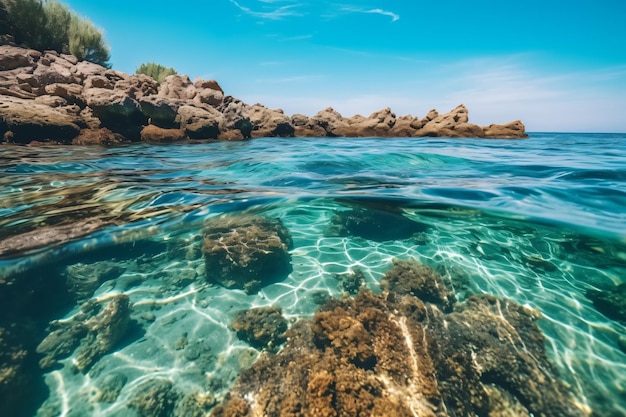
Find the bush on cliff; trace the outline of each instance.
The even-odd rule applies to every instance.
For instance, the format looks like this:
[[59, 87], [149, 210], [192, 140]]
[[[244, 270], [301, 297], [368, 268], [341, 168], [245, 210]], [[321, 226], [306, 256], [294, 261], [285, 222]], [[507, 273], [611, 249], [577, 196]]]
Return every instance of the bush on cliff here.
[[10, 37], [18, 45], [40, 50], [54, 50], [60, 53], [70, 53], [74, 55], [80, 60], [86, 60], [109, 67], [110, 52], [101, 30], [88, 20], [80, 17], [67, 6], [55, 0], [0, 0], [0, 34], [2, 38]]
[[157, 82], [162, 83], [167, 76], [177, 74], [174, 68], [169, 67], [169, 68], [163, 66], [152, 62], [141, 64], [136, 70], [136, 74], [144, 74], [149, 76], [156, 80]]

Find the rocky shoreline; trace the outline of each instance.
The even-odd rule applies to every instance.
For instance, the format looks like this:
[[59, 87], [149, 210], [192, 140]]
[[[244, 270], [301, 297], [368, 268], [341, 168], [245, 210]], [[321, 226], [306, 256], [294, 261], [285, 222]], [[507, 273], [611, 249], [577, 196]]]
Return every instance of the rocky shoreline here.
[[240, 140], [263, 137], [396, 137], [519, 138], [527, 137], [524, 124], [520, 121], [483, 127], [470, 123], [467, 109], [461, 104], [445, 115], [432, 110], [424, 117], [402, 116], [398, 117], [388, 108], [376, 112], [367, 117], [357, 115], [347, 119], [330, 107], [311, 117], [299, 114], [289, 116], [279, 109], [270, 109], [260, 104], [249, 105], [231, 96], [226, 96], [217, 81], [196, 79], [193, 83], [187, 75], [171, 75], [160, 84], [147, 75], [130, 75], [52, 51], [41, 52], [8, 45], [0, 45], [0, 142], [23, 144], [35, 143], [88, 144], [118, 144], [129, 142], [165, 143], [192, 140]]

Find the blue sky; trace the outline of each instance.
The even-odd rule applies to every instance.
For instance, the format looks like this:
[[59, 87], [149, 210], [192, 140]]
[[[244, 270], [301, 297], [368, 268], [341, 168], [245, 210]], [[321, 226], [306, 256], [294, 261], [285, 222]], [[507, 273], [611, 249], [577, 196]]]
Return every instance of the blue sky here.
[[499, 0], [448, 0], [444, 2], [413, 0], [332, 0], [221, 0], [187, 1], [69, 0], [64, 3], [102, 28], [111, 47], [113, 68], [132, 73], [143, 62], [156, 62], [196, 78], [216, 79], [226, 92], [251, 104], [258, 102], [273, 108], [282, 108], [287, 114], [302, 113], [310, 116], [330, 105], [346, 116], [369, 113], [389, 106], [399, 115], [410, 114], [422, 117], [433, 107], [444, 113], [462, 103], [468, 107], [471, 121], [479, 124], [502, 123], [519, 118], [525, 122], [528, 131], [569, 131], [626, 132], [626, 0], [530, 0], [514, 2]]

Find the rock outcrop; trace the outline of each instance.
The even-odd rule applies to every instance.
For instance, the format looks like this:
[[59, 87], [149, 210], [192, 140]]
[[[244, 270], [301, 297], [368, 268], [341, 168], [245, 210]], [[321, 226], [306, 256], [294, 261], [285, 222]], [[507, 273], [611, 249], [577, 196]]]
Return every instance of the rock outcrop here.
[[8, 45], [0, 45], [0, 142], [23, 144], [34, 142], [46, 142], [70, 144], [114, 144], [124, 141], [169, 142], [210, 139], [235, 140], [265, 137], [425, 137], [526, 138], [524, 124], [520, 121], [482, 127], [469, 123], [467, 110], [462, 104], [450, 112], [442, 115], [433, 110], [422, 119], [410, 116], [398, 117], [388, 108], [373, 113], [368, 117], [357, 115], [347, 119], [330, 107], [311, 117], [299, 114], [290, 117], [279, 109], [270, 109], [260, 104], [249, 105], [231, 96], [227, 96], [216, 81], [197, 79], [193, 81], [186, 75], [170, 75], [161, 84], [146, 75], [130, 75], [51, 51], [41, 52]]

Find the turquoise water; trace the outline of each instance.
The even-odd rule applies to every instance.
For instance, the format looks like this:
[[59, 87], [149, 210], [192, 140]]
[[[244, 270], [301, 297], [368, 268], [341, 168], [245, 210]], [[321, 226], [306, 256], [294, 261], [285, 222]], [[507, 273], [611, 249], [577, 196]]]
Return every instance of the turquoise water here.
[[[286, 318], [310, 317], [324, 298], [343, 294], [338, 276], [362, 269], [367, 286], [374, 289], [395, 258], [414, 258], [463, 283], [454, 289], [460, 299], [478, 292], [507, 297], [541, 312], [548, 355], [581, 404], [601, 415], [626, 415], [626, 324], [600, 312], [587, 296], [589, 290], [609, 290], [626, 281], [626, 135], [598, 134], [537, 134], [523, 141], [445, 139], [260, 139], [248, 142], [107, 148], [91, 147], [0, 147], [0, 280], [0, 294], [0, 325], [27, 317], [43, 330], [51, 320], [69, 321], [78, 314], [81, 302], [56, 300], [54, 290], [45, 285], [87, 265], [116, 264], [116, 277], [99, 281], [92, 296], [101, 301], [125, 293], [132, 304], [132, 332], [84, 373], [74, 372], [72, 355], [60, 360], [60, 364], [42, 374], [41, 394], [23, 415], [52, 416], [136, 416], [128, 404], [144, 381], [156, 376], [168, 377], [183, 392], [208, 392], [218, 400], [227, 392], [241, 369], [250, 365], [260, 353], [236, 337], [230, 326], [237, 312], [246, 308], [272, 305], [281, 307]], [[252, 294], [208, 284], [200, 250], [202, 230], [208, 220], [242, 212], [280, 219], [293, 237], [292, 273]], [[420, 224], [423, 230], [408, 237], [377, 239], [355, 236], [330, 236], [327, 229], [335, 214], [356, 208], [402, 216]], [[9, 287], [29, 286], [43, 285], [46, 297], [28, 299], [31, 303], [12, 311], [4, 298], [15, 297]], [[114, 399], [101, 399], [112, 380], [123, 381]]]

